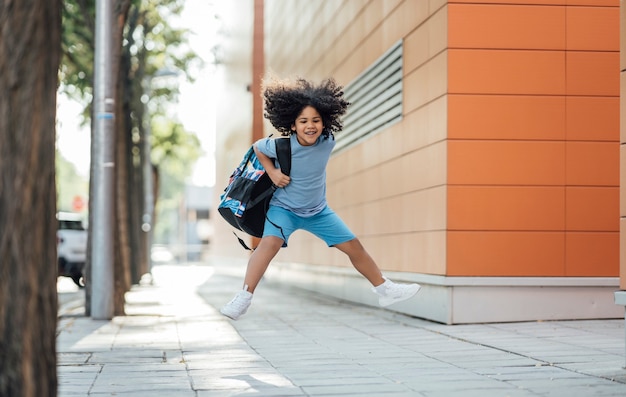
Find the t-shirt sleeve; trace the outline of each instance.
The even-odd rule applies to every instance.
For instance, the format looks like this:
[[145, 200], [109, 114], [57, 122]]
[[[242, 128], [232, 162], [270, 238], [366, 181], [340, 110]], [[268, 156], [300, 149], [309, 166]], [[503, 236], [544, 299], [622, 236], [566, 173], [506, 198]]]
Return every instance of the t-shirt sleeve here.
[[275, 158], [277, 157], [276, 150], [276, 145], [273, 139], [267, 138], [263, 138], [255, 142], [255, 147], [262, 153], [271, 158]]

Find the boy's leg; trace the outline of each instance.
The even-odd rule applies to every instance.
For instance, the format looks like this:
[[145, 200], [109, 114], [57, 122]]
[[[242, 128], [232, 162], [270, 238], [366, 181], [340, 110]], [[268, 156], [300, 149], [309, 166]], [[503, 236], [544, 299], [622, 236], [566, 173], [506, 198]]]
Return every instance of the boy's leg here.
[[246, 313], [251, 303], [253, 293], [271, 261], [283, 244], [283, 240], [274, 236], [266, 236], [261, 239], [258, 247], [254, 251], [249, 260], [244, 283], [243, 289], [238, 292], [232, 300], [221, 308], [220, 313], [236, 321], [242, 315]]
[[417, 284], [397, 284], [383, 277], [380, 269], [358, 239], [350, 230], [334, 211], [327, 207], [319, 214], [307, 219], [304, 229], [307, 230], [325, 241], [327, 245], [335, 247], [346, 254], [357, 271], [360, 273], [372, 284], [374, 292], [379, 295], [379, 302], [381, 306], [385, 306], [408, 299], [414, 295], [421, 287]]
[[257, 248], [253, 252], [249, 259], [246, 273], [244, 281], [244, 289], [247, 285], [247, 290], [251, 293], [253, 293], [269, 265], [271, 261], [278, 252], [283, 244], [283, 240], [274, 236], [264, 236], [261, 240]]
[[335, 247], [346, 254], [349, 258], [353, 266], [374, 286], [378, 286], [384, 283], [385, 279], [384, 279], [380, 270], [374, 261], [356, 237], [355, 239], [339, 244], [335, 245]]
[[318, 214], [306, 219], [302, 228], [322, 239], [329, 247], [335, 247], [347, 255], [353, 265], [373, 286], [377, 286], [381, 284], [385, 281], [379, 268], [354, 234], [338, 215], [331, 208], [327, 207]]
[[374, 287], [372, 289], [379, 297], [379, 304], [384, 307], [388, 306], [394, 303], [403, 301], [408, 299], [415, 295], [421, 288], [419, 284], [397, 284], [383, 277], [379, 268], [357, 238], [347, 242], [335, 245], [340, 250], [348, 255], [353, 265]]

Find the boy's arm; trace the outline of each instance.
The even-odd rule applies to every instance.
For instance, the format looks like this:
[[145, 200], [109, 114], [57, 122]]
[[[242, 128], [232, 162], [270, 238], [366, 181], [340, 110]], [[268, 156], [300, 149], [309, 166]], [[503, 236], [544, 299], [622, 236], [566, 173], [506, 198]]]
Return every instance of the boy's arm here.
[[290, 176], [285, 175], [281, 172], [280, 168], [276, 168], [274, 163], [272, 159], [264, 154], [259, 150], [257, 149], [256, 145], [253, 145], [254, 151], [261, 164], [265, 169], [272, 182], [279, 188], [285, 187], [290, 181]]

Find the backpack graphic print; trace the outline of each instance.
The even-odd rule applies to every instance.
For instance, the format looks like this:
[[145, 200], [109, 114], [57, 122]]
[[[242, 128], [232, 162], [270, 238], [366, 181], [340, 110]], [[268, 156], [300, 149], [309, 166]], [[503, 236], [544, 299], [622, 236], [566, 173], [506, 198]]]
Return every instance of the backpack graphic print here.
[[[270, 200], [277, 187], [272, 182], [254, 152], [254, 147], [250, 147], [237, 168], [233, 171], [228, 184], [220, 198], [220, 202], [218, 206], [218, 212], [230, 225], [254, 237], [262, 237], [266, 215]], [[291, 161], [291, 147], [289, 138], [275, 138], [278, 161], [284, 174], [289, 176]], [[244, 243], [240, 240], [245, 247]]]

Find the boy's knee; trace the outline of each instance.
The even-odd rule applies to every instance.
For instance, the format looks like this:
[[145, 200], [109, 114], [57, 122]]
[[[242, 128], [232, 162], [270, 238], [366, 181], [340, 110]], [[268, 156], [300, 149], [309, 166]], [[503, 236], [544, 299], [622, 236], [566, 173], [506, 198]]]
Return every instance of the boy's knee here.
[[275, 249], [277, 250], [281, 248], [284, 243], [284, 240], [278, 237], [269, 235], [271, 236], [264, 236], [261, 240], [259, 246], [263, 245], [264, 246], [268, 248]]
[[335, 247], [347, 254], [355, 254], [364, 251], [364, 248], [358, 239], [359, 238], [355, 238], [353, 239], [348, 241], [337, 245]]

